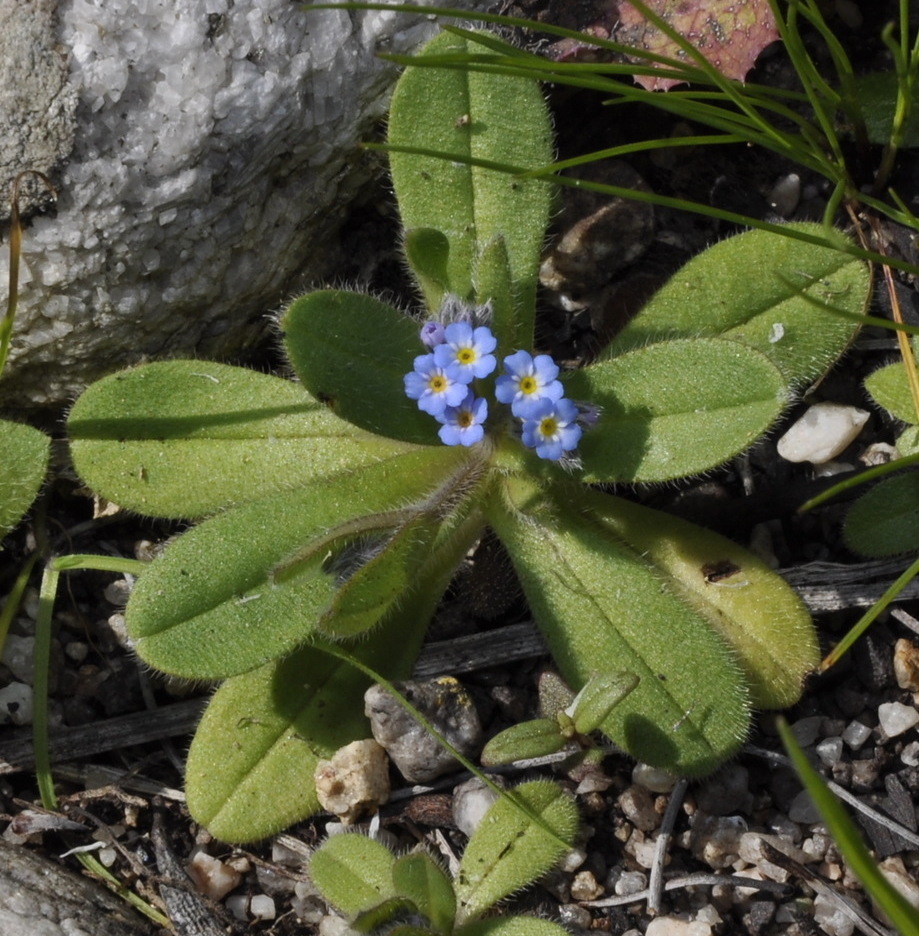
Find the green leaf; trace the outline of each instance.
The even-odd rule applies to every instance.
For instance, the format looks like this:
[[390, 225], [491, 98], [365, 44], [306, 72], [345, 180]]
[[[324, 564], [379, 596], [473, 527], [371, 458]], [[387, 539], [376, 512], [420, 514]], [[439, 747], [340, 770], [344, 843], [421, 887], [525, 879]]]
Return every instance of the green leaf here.
[[432, 931], [408, 925], [403, 925], [397, 922], [401, 919], [417, 917], [417, 909], [412, 902], [403, 897], [393, 897], [357, 914], [350, 924], [350, 931], [358, 933], [370, 933], [379, 932], [384, 926], [387, 936], [392, 936], [396, 933], [401, 933], [405, 936], [414, 936], [419, 933], [423, 936], [430, 936]]
[[631, 673], [618, 672], [599, 674], [590, 678], [576, 697], [571, 706], [575, 729], [582, 734], [588, 734], [599, 729], [615, 708], [626, 696], [636, 688], [639, 682], [638, 677]]
[[579, 449], [586, 481], [650, 482], [668, 480], [704, 471], [724, 462], [755, 442], [779, 415], [787, 399], [782, 374], [761, 354], [738, 343], [716, 339], [662, 341], [574, 372], [565, 378], [566, 396], [601, 407], [600, 422], [582, 435]]
[[[870, 142], [881, 145], [890, 143], [898, 92], [898, 75], [892, 70], [860, 76], [855, 79], [858, 98]], [[912, 85], [912, 98], [903, 137], [899, 145], [904, 148], [919, 147], [919, 84], [914, 79]]]
[[884, 557], [919, 550], [919, 473], [914, 471], [882, 480], [856, 501], [848, 511], [843, 528], [845, 543], [854, 551], [869, 557]]
[[[517, 291], [517, 331], [513, 346], [531, 345], [538, 262], [551, 205], [552, 189], [545, 181], [519, 178], [494, 170], [430, 156], [390, 152], [391, 172], [405, 229], [433, 229], [443, 233], [449, 245], [441, 279], [446, 290], [468, 301], [482, 302], [490, 298], [475, 287], [474, 272], [484, 249], [499, 236], [504, 238], [512, 280]], [[551, 131], [546, 107], [538, 84], [530, 79], [475, 72], [465, 69], [407, 68], [394, 90], [389, 121], [389, 144], [456, 155], [461, 160], [489, 160], [534, 169], [552, 160]], [[465, 37], [442, 33], [424, 47], [420, 56], [490, 51]], [[426, 301], [435, 303], [441, 290], [425, 287]], [[432, 263], [419, 272], [423, 287], [431, 278]]]
[[827, 826], [834, 843], [845, 858], [846, 863], [901, 936], [919, 936], [919, 912], [884, 876], [865, 844], [857, 828], [845, 809], [810, 764], [806, 756], [796, 742], [793, 734], [783, 717], [776, 721], [780, 736], [795, 769]]
[[910, 424], [919, 423], [919, 417], [911, 394], [905, 366], [902, 361], [881, 368], [873, 372], [865, 381], [865, 387], [875, 403], [885, 409], [898, 419]]
[[476, 921], [462, 927], [456, 931], [455, 936], [569, 936], [569, 931], [552, 922], [536, 918], [517, 916], [518, 917], [495, 918]]
[[77, 474], [96, 492], [119, 505], [147, 515], [178, 518], [197, 518], [224, 507], [356, 468], [410, 450], [408, 446], [365, 433], [343, 421], [293, 383], [240, 368], [199, 361], [167, 361], [120, 372], [91, 385], [76, 402], [67, 424]]
[[[333, 598], [335, 583], [322, 564], [338, 540], [354, 539], [363, 530], [387, 525], [389, 513], [431, 493], [451, 472], [462, 468], [466, 455], [451, 447], [423, 449], [301, 488], [277, 494], [223, 512], [182, 535], [147, 570], [127, 602], [126, 621], [140, 657], [162, 671], [190, 678], [220, 678], [247, 671], [291, 649], [308, 638]], [[373, 514], [386, 514], [375, 522]]]
[[411, 901], [420, 913], [429, 920], [435, 930], [441, 933], [448, 934], [452, 932], [456, 908], [456, 900], [451, 881], [444, 872], [430, 856], [422, 852], [413, 852], [397, 859], [392, 870], [392, 880], [397, 893]]
[[670, 338], [716, 336], [744, 342], [770, 358], [789, 383], [797, 384], [818, 377], [844, 349], [856, 331], [868, 297], [869, 277], [865, 264], [833, 247], [849, 244], [844, 235], [815, 224], [793, 224], [788, 228], [827, 237], [829, 247], [796, 241], [770, 232], [755, 230], [719, 242], [686, 264], [651, 300], [614, 341], [606, 354], [610, 356]]
[[394, 439], [423, 444], [439, 444], [436, 421], [405, 395], [403, 376], [413, 370], [415, 357], [427, 352], [419, 337], [419, 324], [390, 305], [371, 296], [348, 291], [324, 290], [307, 294], [294, 301], [283, 314], [280, 323], [291, 364], [306, 389], [342, 419], [371, 432]]
[[330, 903], [349, 917], [354, 917], [398, 896], [393, 881], [394, 856], [385, 846], [362, 835], [345, 833], [328, 838], [312, 855], [309, 866], [310, 877]]
[[653, 561], [614, 535], [608, 523], [595, 516], [595, 497], [573, 486], [555, 501], [522, 479], [507, 478], [504, 501], [491, 504], [489, 521], [509, 552], [537, 622], [566, 681], [578, 689], [594, 675], [625, 670], [638, 675], [640, 684], [613, 709], [601, 730], [639, 760], [687, 777], [710, 773], [740, 748], [749, 726], [749, 699], [746, 681], [731, 649]]
[[[515, 787], [512, 799], [506, 796], [498, 799], [487, 812], [469, 842], [462, 859], [455, 883], [457, 903], [457, 923], [462, 924], [477, 918], [506, 896], [526, 886], [548, 870], [561, 858], [565, 848], [558, 839], [570, 842], [578, 829], [578, 812], [573, 800], [556, 784], [550, 781], [534, 781]], [[514, 803], [513, 798], [523, 803], [555, 832], [557, 839], [532, 820]]]
[[528, 317], [519, 320], [516, 310], [522, 306], [516, 300], [511, 268], [504, 238], [500, 235], [484, 246], [477, 260], [475, 271], [477, 294], [491, 302], [493, 314], [492, 329], [496, 339], [498, 351], [515, 348], [531, 341], [532, 323]]
[[403, 242], [403, 248], [408, 262], [421, 288], [428, 309], [432, 315], [439, 309], [448, 291], [449, 285], [448, 263], [449, 255], [449, 243], [446, 237], [441, 231], [429, 228], [419, 228], [405, 231]]
[[511, 763], [515, 761], [546, 756], [561, 751], [567, 740], [562, 734], [557, 720], [544, 718], [530, 720], [510, 727], [501, 732], [487, 742], [480, 755], [480, 761], [484, 767], [492, 767]]
[[[668, 590], [697, 612], [731, 646], [734, 658], [744, 672], [753, 706], [762, 709], [785, 709], [799, 700], [805, 677], [817, 667], [820, 657], [816, 633], [805, 605], [787, 583], [754, 555], [725, 537], [667, 514], [609, 495], [589, 491], [584, 498], [584, 507], [590, 502], [594, 515], [604, 527], [637, 552], [663, 576]], [[657, 639], [667, 641], [665, 628]]]
[[50, 454], [50, 440], [45, 434], [30, 426], [0, 419], [0, 522], [0, 539], [14, 528], [29, 508], [37, 495], [47, 471]]

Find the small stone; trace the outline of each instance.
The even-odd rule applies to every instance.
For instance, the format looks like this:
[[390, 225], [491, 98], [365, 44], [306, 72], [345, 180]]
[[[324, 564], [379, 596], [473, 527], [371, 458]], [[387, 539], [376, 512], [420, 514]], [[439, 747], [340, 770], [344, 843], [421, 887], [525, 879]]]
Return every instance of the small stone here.
[[241, 921], [248, 921], [249, 896], [245, 894], [230, 895], [226, 900], [225, 905], [227, 910], [233, 917]]
[[34, 675], [34, 650], [35, 638], [8, 634], [3, 648], [3, 652], [0, 661], [7, 666], [17, 681], [32, 685]]
[[778, 441], [777, 450], [781, 457], [794, 463], [807, 462], [818, 464], [830, 461], [842, 452], [854, 441], [869, 418], [869, 412], [854, 407], [830, 402], [821, 402], [809, 407], [802, 417], [798, 419]]
[[809, 747], [815, 743], [820, 733], [823, 722], [823, 716], [811, 716], [797, 720], [791, 727], [792, 734], [800, 747]]
[[894, 650], [893, 665], [895, 676], [899, 687], [913, 692], [919, 692], [919, 648], [910, 640], [901, 637], [896, 643]]
[[738, 860], [740, 839], [747, 830], [747, 823], [740, 817], [710, 816], [700, 811], [696, 813], [692, 826], [690, 845], [694, 856], [716, 870], [725, 869]]
[[671, 916], [654, 918], [648, 926], [645, 936], [711, 936], [713, 930], [709, 924], [699, 921], [690, 921]]
[[919, 909], [919, 884], [916, 880], [914, 875], [908, 872], [901, 858], [896, 855], [885, 859], [879, 863], [878, 867], [890, 883], [914, 908]]
[[623, 847], [626, 854], [631, 855], [637, 865], [642, 868], [649, 869], [653, 866], [655, 856], [656, 846], [654, 841], [645, 841], [643, 837], [639, 838], [640, 833], [635, 833]]
[[914, 767], [919, 766], [919, 741], [912, 742], [904, 747], [901, 753], [900, 758], [904, 765], [908, 767]]
[[[456, 769], [459, 765], [455, 758], [381, 686], [373, 685], [365, 693], [365, 713], [370, 720], [374, 738], [387, 752], [407, 781], [426, 782]], [[482, 744], [483, 732], [473, 700], [464, 687], [453, 677], [441, 677], [433, 680], [396, 683], [396, 689], [434, 725], [458, 751], [469, 757], [476, 756]]]
[[318, 800], [322, 807], [337, 816], [346, 824], [354, 823], [363, 814], [376, 812], [377, 807], [388, 801], [390, 790], [388, 764], [385, 751], [376, 741], [369, 739], [353, 742], [335, 752], [331, 760], [323, 760], [318, 763], [315, 772], [315, 781]]
[[854, 920], [843, 910], [838, 900], [833, 900], [819, 893], [814, 897], [814, 919], [818, 926], [829, 936], [852, 936], [855, 929]]
[[739, 764], [730, 764], [725, 766], [703, 784], [697, 792], [696, 799], [699, 808], [711, 815], [726, 816], [739, 811], [747, 811], [750, 805], [751, 795], [749, 789], [749, 774], [746, 768]]
[[836, 737], [824, 738], [816, 747], [816, 753], [821, 762], [827, 766], [831, 767], [837, 764], [842, 756], [844, 744], [842, 737]]
[[794, 212], [800, 200], [801, 194], [801, 177], [796, 173], [787, 173], [777, 180], [769, 194], [770, 207], [782, 218], [789, 218]]
[[883, 442], [876, 442], [868, 446], [858, 457], [858, 461], [866, 467], [872, 467], [887, 464], [901, 456], [895, 445]]
[[560, 923], [565, 927], [574, 931], [581, 930], [589, 930], [592, 922], [592, 917], [590, 911], [577, 905], [577, 904], [562, 904], [558, 911]]
[[498, 794], [476, 777], [474, 777], [455, 788], [453, 794], [452, 812], [454, 821], [458, 829], [471, 838], [484, 816], [498, 798]]
[[897, 737], [914, 727], [919, 721], [919, 712], [915, 707], [896, 702], [891, 702], [879, 704], [878, 715], [880, 728], [888, 738]]
[[219, 901], [242, 882], [242, 875], [224, 862], [217, 859], [202, 850], [196, 850], [191, 857], [186, 866], [186, 870], [201, 894], [215, 901]]
[[31, 686], [20, 682], [11, 682], [6, 686], [0, 689], [0, 724], [10, 722], [15, 725], [23, 726], [32, 724], [33, 706], [33, 694]]
[[639, 785], [655, 793], [668, 793], [672, 791], [677, 781], [677, 777], [670, 773], [659, 768], [652, 767], [646, 764], [639, 763], [632, 769], [632, 782]]
[[587, 852], [582, 848], [574, 848], [567, 851], [558, 862], [558, 867], [561, 872], [568, 874], [573, 874], [585, 863], [587, 856]]
[[871, 729], [858, 721], [852, 721], [846, 728], [841, 737], [851, 750], [856, 751], [861, 748], [871, 735]]
[[620, 896], [630, 895], [639, 893], [647, 888], [648, 884], [647, 875], [641, 872], [633, 871], [626, 871], [621, 874], [615, 884], [614, 889], [615, 893]]
[[821, 821], [820, 813], [807, 791], [803, 790], [794, 797], [788, 811], [789, 818], [795, 823], [804, 824], [811, 824]]
[[632, 825], [644, 832], [651, 831], [659, 826], [661, 817], [654, 808], [654, 803], [650, 792], [646, 787], [633, 784], [620, 795], [617, 802], [625, 817]]
[[256, 894], [251, 897], [249, 909], [253, 918], [260, 920], [272, 920], [276, 918], [276, 906], [273, 898], [266, 894]]
[[570, 891], [572, 900], [579, 901], [588, 901], [595, 900], [602, 896], [604, 892], [603, 888], [597, 881], [592, 872], [586, 870], [577, 872], [572, 881]]

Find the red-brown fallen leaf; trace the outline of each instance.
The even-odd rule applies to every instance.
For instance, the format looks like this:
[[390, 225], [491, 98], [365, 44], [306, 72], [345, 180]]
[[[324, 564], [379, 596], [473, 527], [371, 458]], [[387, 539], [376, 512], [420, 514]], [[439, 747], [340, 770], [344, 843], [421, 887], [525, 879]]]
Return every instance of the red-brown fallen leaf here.
[[[645, 0], [647, 6], [698, 49], [712, 65], [727, 78], [743, 80], [764, 47], [779, 38], [776, 24], [767, 0]], [[675, 43], [651, 24], [629, 3], [624, 0], [619, 6], [619, 23], [615, 33], [616, 42], [693, 64], [687, 54]], [[634, 80], [648, 90], [666, 90], [682, 82], [673, 79], [637, 74]]]

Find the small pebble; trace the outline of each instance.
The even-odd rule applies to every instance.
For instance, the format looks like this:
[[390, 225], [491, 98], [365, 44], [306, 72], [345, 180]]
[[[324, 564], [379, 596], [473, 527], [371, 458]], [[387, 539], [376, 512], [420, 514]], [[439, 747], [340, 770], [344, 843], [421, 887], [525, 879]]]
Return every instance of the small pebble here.
[[265, 894], [256, 894], [251, 897], [249, 909], [252, 917], [258, 920], [274, 920], [276, 917], [276, 907], [273, 898]]
[[818, 892], [814, 900], [814, 919], [818, 926], [829, 936], [852, 936], [855, 929], [854, 921], [842, 908], [838, 900], [833, 900]]
[[661, 817], [655, 809], [651, 793], [646, 787], [634, 783], [620, 795], [617, 802], [624, 815], [632, 825], [644, 832], [651, 831], [659, 826]]
[[31, 724], [33, 713], [33, 694], [31, 686], [20, 682], [11, 682], [6, 686], [0, 689], [0, 724], [11, 722], [12, 724], [22, 726]]
[[225, 902], [226, 907], [233, 917], [241, 921], [248, 921], [248, 915], [249, 897], [245, 894], [232, 895], [227, 898]]
[[353, 823], [364, 814], [375, 812], [378, 806], [388, 801], [390, 790], [388, 763], [385, 751], [372, 738], [353, 742], [337, 751], [330, 760], [323, 760], [318, 763], [314, 775], [317, 797], [321, 806], [338, 817], [346, 824]]
[[915, 707], [906, 705], [899, 702], [890, 702], [879, 705], [878, 714], [880, 728], [888, 738], [894, 738], [913, 728], [919, 721], [919, 712]]
[[819, 464], [830, 461], [846, 449], [858, 436], [870, 415], [867, 411], [851, 406], [829, 402], [821, 402], [809, 407], [805, 413], [796, 421], [778, 441], [777, 446], [778, 454], [788, 461], [797, 463], [808, 462]]
[[815, 743], [820, 733], [823, 722], [823, 716], [810, 716], [797, 720], [791, 727], [791, 731], [800, 747], [809, 747]]
[[577, 905], [577, 904], [562, 904], [558, 909], [559, 919], [560, 923], [568, 929], [576, 930], [589, 930], [592, 922], [592, 917], [590, 911]]
[[842, 739], [851, 750], [858, 751], [871, 736], [871, 729], [858, 721], [852, 721], [843, 732]]
[[711, 936], [712, 928], [709, 924], [699, 921], [689, 921], [676, 917], [666, 916], [654, 919], [648, 926], [645, 936]]
[[604, 888], [598, 882], [591, 871], [580, 871], [574, 875], [571, 885], [570, 891], [572, 900], [579, 901], [589, 901], [598, 899], [604, 894]]
[[912, 767], [919, 766], [919, 742], [911, 742], [904, 747], [900, 756], [901, 760], [905, 766]]
[[17, 680], [28, 685], [32, 685], [34, 677], [34, 649], [35, 641], [34, 637], [18, 636], [12, 633], [7, 635], [0, 661], [7, 666]]
[[730, 817], [710, 816], [701, 812], [696, 813], [693, 820], [690, 844], [694, 856], [716, 870], [728, 868], [737, 861], [741, 837], [747, 830], [747, 824], [742, 818], [734, 816]]
[[776, 214], [783, 218], [787, 218], [791, 216], [797, 207], [801, 196], [801, 179], [798, 174], [792, 172], [781, 176], [774, 185], [769, 195], [769, 202]]
[[632, 770], [632, 782], [639, 785], [655, 793], [668, 793], [672, 791], [677, 781], [677, 777], [666, 771], [639, 762]]
[[749, 774], [746, 768], [739, 764], [727, 764], [697, 790], [696, 799], [699, 808], [712, 815], [725, 816], [740, 811], [748, 811], [751, 804], [751, 795], [749, 789]]
[[919, 909], [919, 884], [914, 875], [908, 872], [900, 856], [891, 856], [880, 862], [878, 867], [890, 883], [914, 908]]
[[614, 887], [616, 895], [623, 896], [635, 894], [639, 893], [647, 888], [648, 884], [648, 880], [647, 875], [641, 872], [633, 871], [626, 871], [620, 875]]
[[821, 818], [820, 813], [807, 791], [803, 790], [794, 797], [788, 811], [789, 818], [795, 823], [804, 824], [810, 824], [819, 822]]
[[[387, 752], [406, 780], [417, 783], [426, 782], [459, 768], [457, 760], [380, 685], [373, 685], [365, 693], [365, 714], [370, 719], [373, 736]], [[456, 749], [467, 756], [475, 756], [482, 746], [483, 734], [481, 723], [473, 701], [466, 689], [454, 677], [440, 677], [431, 680], [396, 683], [395, 688], [432, 723]]]
[[919, 692], [919, 648], [910, 640], [901, 637], [896, 643], [894, 650], [893, 665], [895, 676], [899, 687], [913, 692]]
[[842, 756], [844, 743], [842, 737], [834, 737], [826, 738], [817, 744], [816, 749], [817, 755], [823, 764], [829, 766], [833, 766], [838, 763]]
[[457, 786], [453, 792], [452, 812], [454, 821], [458, 829], [470, 838], [478, 827], [483, 817], [498, 798], [498, 794], [476, 777], [469, 780]]
[[202, 850], [196, 850], [192, 855], [186, 866], [186, 870], [201, 894], [215, 901], [219, 901], [242, 882], [242, 875], [230, 866]]

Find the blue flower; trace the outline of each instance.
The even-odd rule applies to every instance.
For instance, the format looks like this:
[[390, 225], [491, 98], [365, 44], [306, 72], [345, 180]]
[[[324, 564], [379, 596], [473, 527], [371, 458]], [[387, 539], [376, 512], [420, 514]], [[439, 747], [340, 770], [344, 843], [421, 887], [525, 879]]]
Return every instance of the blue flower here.
[[483, 398], [476, 398], [470, 388], [460, 406], [447, 406], [444, 412], [436, 417], [443, 425], [438, 433], [443, 444], [470, 446], [480, 441], [484, 436], [483, 424], [488, 412], [487, 401]]
[[496, 357], [492, 353], [498, 342], [489, 328], [482, 326], [473, 329], [472, 325], [466, 322], [456, 322], [446, 326], [444, 333], [444, 343], [434, 348], [435, 362], [444, 367], [454, 363], [459, 366], [461, 375], [459, 379], [465, 383], [471, 383], [473, 379], [486, 377], [493, 372], [497, 364]]
[[570, 400], [563, 398], [556, 401], [543, 399], [535, 403], [531, 408], [530, 414], [524, 419], [522, 429], [522, 441], [527, 447], [535, 448], [538, 457], [550, 460], [560, 460], [564, 453], [576, 449], [583, 430], [577, 425], [578, 407]]
[[406, 395], [411, 399], [417, 400], [419, 409], [434, 416], [441, 415], [448, 406], [459, 406], [466, 396], [467, 388], [460, 378], [460, 370], [458, 365], [439, 366], [435, 361], [433, 353], [416, 357], [414, 361], [414, 370], [404, 376], [404, 387]]
[[563, 385], [556, 379], [560, 370], [549, 355], [537, 355], [535, 358], [527, 352], [522, 350], [505, 358], [504, 365], [507, 375], [499, 377], [496, 382], [496, 397], [500, 402], [510, 403], [513, 414], [519, 418], [529, 419], [536, 405], [542, 401], [555, 402], [563, 397]]
[[434, 321], [429, 321], [424, 324], [420, 330], [420, 338], [422, 343], [429, 348], [433, 348], [443, 343], [445, 339], [445, 331], [444, 327], [440, 322]]

